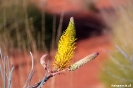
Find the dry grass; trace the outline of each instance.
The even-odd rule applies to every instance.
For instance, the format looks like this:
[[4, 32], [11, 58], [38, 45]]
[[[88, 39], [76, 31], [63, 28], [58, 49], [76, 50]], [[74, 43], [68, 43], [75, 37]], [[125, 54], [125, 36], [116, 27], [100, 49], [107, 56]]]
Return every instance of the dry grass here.
[[[133, 36], [133, 14], [132, 5], [132, 1], [130, 1], [125, 4], [127, 5], [119, 6], [114, 5], [115, 3], [116, 2], [111, 3], [116, 7], [114, 7], [115, 13], [115, 22], [110, 21], [110, 19], [114, 19], [110, 17], [106, 18], [106, 19], [108, 22], [112, 27], [113, 33], [112, 31], [112, 36], [114, 43], [114, 48], [111, 52], [110, 50], [109, 53], [110, 59], [105, 62], [101, 78], [104, 83], [108, 88], [111, 87], [112, 84], [116, 84], [120, 85], [127, 84], [133, 84], [133, 73], [132, 75], [133, 70], [131, 69], [133, 69], [132, 64], [133, 66], [133, 44], [132, 40]], [[125, 88], [127, 87], [122, 87]]]

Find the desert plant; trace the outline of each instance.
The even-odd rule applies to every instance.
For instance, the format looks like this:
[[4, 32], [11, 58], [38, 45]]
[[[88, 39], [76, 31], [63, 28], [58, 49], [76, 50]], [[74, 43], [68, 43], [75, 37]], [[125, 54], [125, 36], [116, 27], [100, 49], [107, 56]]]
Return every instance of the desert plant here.
[[9, 58], [7, 57], [9, 56], [3, 56], [1, 50], [0, 51], [0, 63], [1, 61], [0, 66], [0, 71], [1, 75], [0, 73], [1, 77], [2, 80], [1, 81], [3, 85], [3, 86], [0, 87], [4, 88], [11, 88], [12, 86], [12, 75], [14, 68], [13, 64], [11, 64], [11, 62]]
[[[46, 59], [45, 61], [47, 55], [46, 54], [44, 55], [40, 58], [40, 62], [44, 68], [45, 71], [46, 69], [46, 73], [43, 79], [40, 81], [31, 86], [30, 84], [30, 80], [31, 81], [35, 71], [34, 70], [34, 59], [32, 53], [29, 54], [31, 54], [32, 64], [32, 65], [29, 75], [23, 88], [42, 88], [43, 85], [52, 77], [56, 75], [61, 74], [66, 71], [74, 71], [83, 65], [97, 57], [99, 53], [97, 52], [91, 54], [82, 59], [71, 65], [70, 63], [73, 57], [75, 48], [76, 48], [76, 44], [75, 42], [76, 38], [75, 37], [75, 33], [74, 20], [71, 16], [69, 24], [66, 30], [62, 35], [60, 38], [58, 45], [58, 50], [55, 56], [55, 59], [53, 63], [53, 67], [52, 71], [49, 67], [49, 63], [50, 65], [49, 61], [47, 64]], [[2, 60], [2, 65], [0, 65], [0, 70], [3, 83], [3, 87], [5, 88], [9, 88], [13, 87], [11, 86], [12, 78], [11, 80], [12, 74], [12, 70], [13, 72], [14, 67], [11, 67], [10, 69], [10, 62], [8, 62], [8, 68], [6, 68], [6, 60], [5, 58], [0, 60]], [[8, 87], [6, 87], [6, 84], [8, 84]], [[7, 69], [9, 69], [8, 73], [7, 70]], [[3, 69], [1, 68], [3, 65]], [[6, 83], [6, 79], [8, 80]], [[10, 75], [7, 75], [8, 74]]]
[[[4, 54], [4, 52], [9, 54], [15, 52], [19, 51], [23, 52], [30, 51], [46, 51], [44, 52], [50, 51], [51, 43], [55, 43], [57, 42], [52, 42], [52, 40], [56, 40], [57, 30], [56, 30], [58, 26], [55, 26], [59, 24], [56, 24], [56, 16], [51, 15], [44, 11], [40, 11], [28, 0], [8, 0], [3, 0], [5, 1], [1, 1], [0, 12], [1, 10], [0, 19], [0, 45]], [[56, 47], [55, 45], [54, 47]]]
[[[132, 7], [130, 0], [128, 4], [127, 2], [125, 6], [115, 7], [116, 15], [114, 16], [118, 17], [116, 22], [113, 23], [109, 22], [112, 26], [112, 31], [113, 29], [112, 36], [114, 48], [108, 52], [109, 54], [109, 59], [106, 61], [105, 62], [102, 73], [101, 74], [100, 78], [103, 82], [107, 88], [116, 87], [124, 88], [131, 87], [131, 85], [133, 85], [133, 52], [133, 44], [132, 40], [133, 34], [132, 36], [133, 30], [133, 12], [131, 8], [133, 8]], [[105, 19], [109, 21], [109, 19], [107, 18]]]
[[71, 65], [70, 64], [71, 61], [74, 53], [74, 49], [76, 48], [75, 43], [76, 38], [75, 37], [75, 33], [74, 20], [71, 16], [69, 24], [66, 30], [62, 35], [60, 38], [59, 42], [58, 43], [58, 50], [55, 56], [55, 59], [53, 63], [53, 67], [52, 71], [50, 68], [49, 70], [49, 62], [48, 64], [45, 60], [47, 55], [46, 54], [44, 55], [40, 58], [40, 62], [46, 71], [46, 73], [43, 79], [40, 81], [36, 83], [32, 86], [28, 87], [30, 88], [34, 88], [37, 87], [41, 88], [50, 78], [56, 75], [61, 74], [66, 71], [73, 71], [77, 69], [81, 66], [92, 60], [97, 57], [97, 55], [100, 53], [96, 52], [91, 54], [82, 59]]

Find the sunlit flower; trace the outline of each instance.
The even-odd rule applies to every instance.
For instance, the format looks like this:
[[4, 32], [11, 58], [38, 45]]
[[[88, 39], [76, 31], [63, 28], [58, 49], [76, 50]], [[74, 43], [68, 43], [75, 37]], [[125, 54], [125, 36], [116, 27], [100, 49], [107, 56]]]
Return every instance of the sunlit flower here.
[[70, 63], [72, 59], [74, 53], [75, 47], [76, 49], [75, 42], [76, 38], [75, 37], [76, 33], [75, 32], [74, 20], [72, 16], [70, 19], [70, 20], [69, 24], [67, 28], [64, 32], [60, 38], [59, 42], [58, 43], [58, 50], [55, 56], [55, 59], [53, 65], [55, 69], [59, 71], [69, 67], [70, 65]]

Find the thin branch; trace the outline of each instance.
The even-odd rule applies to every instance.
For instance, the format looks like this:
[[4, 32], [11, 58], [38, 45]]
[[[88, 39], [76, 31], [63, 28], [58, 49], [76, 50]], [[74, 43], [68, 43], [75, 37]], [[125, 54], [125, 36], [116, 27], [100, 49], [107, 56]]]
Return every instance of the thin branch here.
[[[14, 68], [12, 64], [12, 66], [10, 69], [10, 61], [8, 57], [9, 56], [7, 56], [3, 58], [2, 59], [2, 54], [0, 49], [1, 60], [2, 64], [1, 66], [0, 64], [0, 71], [2, 78], [4, 86], [4, 88], [6, 88], [6, 85], [9, 86], [7, 88], [11, 88], [11, 83], [12, 81], [11, 82], [12, 78], [12, 73]], [[7, 62], [7, 66], [6, 68], [6, 64]], [[2, 70], [3, 67], [3, 72]], [[7, 69], [8, 69], [8, 70], [7, 71]], [[7, 80], [7, 81], [6, 82], [6, 80]]]
[[31, 57], [32, 61], [32, 66], [31, 70], [33, 70], [34, 66], [34, 59], [32, 53], [30, 52]]
[[129, 60], [129, 61], [133, 66], [133, 63], [131, 59], [129, 58], [131, 57], [128, 57], [127, 53], [122, 50], [118, 45], [115, 45], [115, 46], [122, 55], [128, 60]]
[[0, 58], [2, 58], [2, 52], [0, 47]]
[[4, 80], [2, 69], [2, 66], [0, 64], [0, 71], [2, 79], [3, 82]]
[[9, 73], [8, 84], [8, 88], [11, 88], [11, 84], [12, 80], [11, 82], [12, 78], [12, 73], [14, 69], [14, 67], [13, 65]]
[[58, 28], [57, 32], [56, 43], [57, 44], [61, 35], [62, 27], [63, 22], [64, 12], [62, 12], [60, 19]]
[[113, 61], [118, 65], [121, 67], [125, 68], [129, 68], [133, 70], [133, 67], [129, 65], [127, 66], [128, 65], [124, 65], [122, 64], [113, 57], [111, 55], [109, 56], [112, 60]]
[[41, 44], [42, 48], [44, 48], [46, 52], [48, 51], [46, 45], [46, 43], [44, 42], [46, 38], [45, 31], [46, 33], [46, 30], [45, 25], [46, 27], [45, 23], [46, 25], [45, 18], [46, 20], [45, 11], [42, 11], [42, 15], [41, 13], [42, 17], [42, 28], [41, 33], [42, 39]]
[[54, 16], [53, 19], [53, 23], [52, 36], [52, 41], [51, 46], [51, 50], [50, 55], [53, 49], [54, 51], [55, 46], [55, 42], [56, 44], [55, 39], [56, 35], [55, 37], [56, 31], [56, 16]]
[[6, 88], [6, 59], [5, 57], [3, 62], [4, 72], [4, 82], [3, 80], [4, 84], [4, 88]]
[[46, 73], [43, 79], [38, 88], [42, 88], [42, 87], [46, 82], [49, 78], [54, 77], [51, 75], [47, 76], [50, 71], [49, 72], [50, 61], [48, 59], [48, 63]]
[[[50, 78], [53, 77], [53, 75], [45, 76], [44, 79], [34, 84], [34, 85], [27, 88], [41, 88], [42, 87], [42, 84], [41, 83], [43, 83], [44, 86], [44, 83], [46, 83]], [[41, 86], [40, 85], [41, 85]], [[39, 87], [40, 86], [40, 87]]]
[[32, 53], [30, 52], [31, 57], [32, 61], [32, 65], [29, 75], [23, 88], [27, 88], [26, 87], [27, 84], [29, 87], [30, 83], [30, 82], [32, 78], [35, 71], [33, 71], [34, 65], [34, 59]]
[[[11, 69], [10, 68], [10, 60], [8, 59], [7, 60], [8, 71], [9, 73]], [[8, 58], [8, 55], [7, 57]], [[9, 75], [9, 74], [8, 73], [8, 75]]]
[[3, 71], [2, 70], [2, 66], [0, 64], [0, 71], [2, 79], [3, 82], [4, 80]]
[[117, 79], [122, 80], [128, 82], [133, 82], [133, 80], [131, 79], [123, 78], [116, 75], [107, 70], [108, 69], [103, 68], [102, 70], [104, 71], [111, 76]]
[[48, 77], [49, 71], [50, 62], [48, 61], [46, 72], [44, 78], [40, 81], [36, 83], [32, 86], [28, 87], [29, 88], [42, 88], [43, 85], [52, 77], [54, 76], [52, 75], [51, 73]]
[[46, 81], [48, 73], [48, 70], [47, 70], [43, 79], [38, 87], [38, 88], [42, 88], [42, 87]]
[[122, 55], [126, 58], [128, 58], [128, 56], [126, 52], [125, 52], [116, 44], [115, 46]]

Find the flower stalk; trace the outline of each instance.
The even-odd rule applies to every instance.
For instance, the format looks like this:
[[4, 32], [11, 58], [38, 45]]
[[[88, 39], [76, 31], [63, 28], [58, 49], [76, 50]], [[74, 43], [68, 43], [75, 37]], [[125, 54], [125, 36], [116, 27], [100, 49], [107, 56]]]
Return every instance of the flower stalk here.
[[89, 55], [78, 61], [71, 65], [69, 68], [70, 71], [73, 71], [79, 68], [90, 61], [94, 59], [98, 56], [98, 54], [100, 53], [97, 52], [93, 53]]

